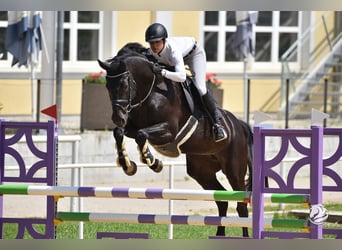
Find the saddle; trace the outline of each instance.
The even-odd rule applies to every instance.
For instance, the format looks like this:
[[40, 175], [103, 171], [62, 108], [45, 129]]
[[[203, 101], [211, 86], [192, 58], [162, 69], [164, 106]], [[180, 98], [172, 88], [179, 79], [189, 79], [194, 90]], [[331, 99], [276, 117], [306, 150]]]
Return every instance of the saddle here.
[[195, 86], [191, 77], [187, 76], [186, 81], [182, 82], [181, 85], [182, 89], [189, 107], [192, 114], [199, 118], [199, 112], [198, 108], [195, 104], [195, 98], [201, 103], [202, 103], [200, 95], [196, 87]]
[[[194, 132], [198, 126], [200, 117], [204, 115], [203, 108], [203, 104], [199, 93], [193, 82], [191, 75], [187, 75], [186, 80], [180, 84], [181, 88], [183, 92], [191, 113], [187, 121], [183, 126], [178, 132], [176, 136], [174, 141], [163, 145], [154, 145], [155, 150], [162, 154], [163, 154], [169, 157], [178, 157], [181, 153], [180, 146], [186, 142]], [[160, 65], [173, 72], [175, 68], [161, 64]], [[197, 102], [201, 105], [196, 105]]]
[[[201, 114], [203, 114], [204, 113], [199, 110], [203, 107], [203, 105], [200, 94], [199, 93], [193, 82], [192, 74], [193, 74], [188, 68], [187, 71], [187, 76], [185, 81], [180, 84], [191, 112], [198, 120], [200, 118]], [[148, 57], [148, 61], [149, 59], [152, 63], [156, 63], [158, 64], [162, 67], [170, 71], [175, 71], [174, 67], [163, 64], [155, 61], [157, 60], [153, 58], [154, 62], [151, 58]], [[195, 105], [195, 102], [197, 102], [201, 105]]]
[[199, 121], [200, 116], [203, 114], [195, 104], [196, 100], [194, 99], [198, 97], [197, 102], [201, 98], [199, 93], [198, 93], [197, 89], [194, 85], [191, 77], [187, 77], [186, 81], [181, 84], [182, 89], [189, 107], [191, 111], [191, 114], [187, 121], [184, 125], [178, 132], [173, 142], [162, 145], [154, 145], [155, 150], [169, 157], [178, 157], [181, 153], [180, 146], [187, 141], [197, 128]]

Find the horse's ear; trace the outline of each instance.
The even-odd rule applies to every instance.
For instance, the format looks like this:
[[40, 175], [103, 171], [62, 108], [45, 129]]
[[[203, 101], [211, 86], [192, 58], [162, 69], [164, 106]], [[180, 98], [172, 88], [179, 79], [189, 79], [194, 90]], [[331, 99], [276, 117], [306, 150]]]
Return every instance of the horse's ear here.
[[99, 60], [97, 60], [101, 68], [102, 68], [107, 71], [111, 70], [110, 69], [110, 63], [102, 61], [98, 59]]

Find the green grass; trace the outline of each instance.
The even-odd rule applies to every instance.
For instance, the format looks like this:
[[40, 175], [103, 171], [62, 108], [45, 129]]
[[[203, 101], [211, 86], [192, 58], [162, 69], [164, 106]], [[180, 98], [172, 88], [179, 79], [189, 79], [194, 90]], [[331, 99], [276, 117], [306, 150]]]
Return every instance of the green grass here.
[[[92, 239], [96, 238], [96, 232], [119, 232], [142, 233], [148, 233], [150, 239], [168, 239], [168, 225], [137, 224], [127, 224], [121, 223], [117, 224], [109, 223], [93, 223], [89, 222], [84, 224], [84, 239]], [[174, 225], [174, 239], [207, 239], [209, 235], [215, 235], [216, 227], [192, 226]], [[58, 227], [57, 238], [62, 239], [73, 239], [78, 237], [78, 223], [74, 224], [75, 223], [68, 223]], [[63, 227], [67, 228], [69, 232], [65, 233]], [[70, 231], [70, 225], [73, 228]]]
[[[117, 224], [111, 223], [106, 223], [84, 222], [84, 239], [96, 239], [97, 232], [119, 232], [142, 233], [148, 233], [150, 239], [168, 239], [168, 225], [136, 224], [127, 224], [121, 223]], [[174, 225], [173, 238], [176, 239], [208, 239], [208, 236], [214, 236], [217, 228], [213, 226], [196, 226]], [[63, 222], [57, 228], [57, 239], [78, 239], [78, 222]], [[16, 228], [14, 225], [8, 224], [4, 226], [4, 232], [3, 239], [11, 239], [15, 238]], [[232, 227], [226, 229], [227, 235], [232, 236], [241, 236], [241, 228]], [[342, 224], [325, 223], [325, 227], [342, 229]], [[271, 231], [285, 231], [289, 232], [291, 231], [300, 232], [300, 230], [293, 230], [286, 228], [281, 228], [277, 229], [268, 229]], [[36, 226], [40, 231], [44, 231], [42, 226], [38, 225]], [[26, 234], [25, 235], [25, 239], [31, 239], [32, 237]], [[285, 216], [274, 216], [282, 219]], [[250, 236], [252, 234], [251, 228], [249, 229]], [[325, 238], [332, 238], [332, 236], [325, 236]]]
[[[342, 203], [327, 203], [323, 206], [329, 211], [338, 211], [342, 212]], [[296, 204], [292, 205], [290, 204], [286, 204], [285, 206], [285, 210], [288, 211], [294, 209], [310, 209], [299, 204], [298, 205]], [[264, 207], [264, 211], [275, 211], [277, 210], [279, 205], [277, 204], [273, 204]]]
[[[106, 223], [84, 222], [84, 239], [96, 239], [97, 232], [115, 232], [148, 233], [150, 239], [168, 239], [168, 225], [137, 224], [111, 223]], [[216, 232], [216, 226], [196, 226], [174, 225], [173, 236], [174, 239], [208, 239], [208, 236], [213, 236]], [[78, 222], [63, 222], [58, 225], [57, 230], [57, 239], [78, 239]], [[11, 239], [15, 238], [17, 227], [12, 224], [4, 224], [3, 231], [3, 239]], [[266, 206], [264, 211], [275, 211], [274, 218], [290, 218], [287, 214], [287, 212], [277, 211], [278, 206], [273, 205], [271, 206]], [[232, 227], [226, 229], [226, 234], [230, 236], [241, 236], [241, 228]], [[325, 204], [325, 207], [330, 211], [342, 211], [342, 204]], [[333, 223], [324, 223], [324, 228], [335, 228], [342, 229], [342, 225]], [[302, 206], [290, 205], [286, 205], [286, 211], [293, 209], [303, 208]], [[301, 230], [284, 229], [280, 228], [278, 229], [270, 229], [270, 231], [294, 231], [298, 232]], [[44, 232], [44, 226], [36, 225], [37, 231]], [[25, 234], [25, 239], [30, 239], [31, 237]], [[251, 236], [252, 234], [252, 229], [248, 229]], [[332, 236], [325, 236], [325, 238], [332, 238]]]
[[[84, 222], [84, 239], [96, 239], [97, 232], [119, 232], [142, 233], [148, 233], [150, 239], [168, 239], [168, 225], [137, 224], [111, 223], [106, 223]], [[208, 239], [208, 236], [215, 235], [216, 231], [216, 227], [212, 226], [196, 226], [174, 225], [173, 236], [174, 239]], [[78, 239], [78, 222], [62, 222], [57, 228], [57, 239]], [[15, 238], [17, 229], [15, 225], [11, 224], [4, 224], [3, 237], [5, 239], [11, 239]], [[40, 232], [44, 232], [44, 229], [42, 225], [36, 225], [35, 228]], [[241, 230], [239, 227], [234, 229], [236, 235], [241, 234]], [[25, 233], [25, 239], [31, 239], [32, 237]]]

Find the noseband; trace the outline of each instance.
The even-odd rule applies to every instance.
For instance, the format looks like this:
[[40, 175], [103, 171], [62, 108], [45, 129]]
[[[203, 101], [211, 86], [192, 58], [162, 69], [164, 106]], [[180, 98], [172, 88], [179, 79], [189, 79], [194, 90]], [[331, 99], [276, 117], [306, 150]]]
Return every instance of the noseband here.
[[[106, 75], [106, 78], [114, 79], [115, 78], [122, 77], [126, 75], [128, 75], [129, 93], [129, 95], [128, 100], [117, 99], [117, 100], [112, 101], [112, 105], [119, 108], [125, 112], [125, 113], [129, 113], [130, 112], [135, 108], [141, 106], [148, 98], [151, 94], [155, 83], [156, 76], [154, 73], [153, 78], [153, 79], [148, 92], [144, 98], [136, 104], [132, 104], [132, 98], [131, 94], [132, 90], [132, 84], [136, 84], [136, 82], [133, 77], [131, 73], [128, 70], [121, 73], [114, 75]], [[119, 103], [128, 103], [126, 104], [128, 105], [124, 106]]]

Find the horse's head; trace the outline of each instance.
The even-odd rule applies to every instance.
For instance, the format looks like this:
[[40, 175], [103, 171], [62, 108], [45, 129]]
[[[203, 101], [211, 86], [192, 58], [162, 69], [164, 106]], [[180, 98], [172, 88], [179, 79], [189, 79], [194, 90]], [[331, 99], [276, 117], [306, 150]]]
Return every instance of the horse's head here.
[[[156, 78], [152, 72], [151, 65], [147, 60], [141, 57], [117, 57], [105, 62], [98, 60], [99, 66], [107, 71], [106, 80], [106, 85], [112, 105], [112, 120], [117, 127], [126, 127], [128, 117], [131, 110], [140, 106], [146, 101], [150, 94]], [[149, 85], [144, 83], [149, 80]], [[153, 78], [153, 80], [149, 79]]]
[[107, 71], [106, 80], [106, 87], [108, 91], [112, 106], [112, 120], [115, 125], [119, 127], [123, 127], [126, 125], [128, 116], [130, 99], [132, 95], [132, 81], [129, 75], [129, 71], [127, 71], [126, 67], [122, 61], [117, 62], [115, 61], [110, 62], [108, 61], [105, 62], [98, 60], [100, 67]]

